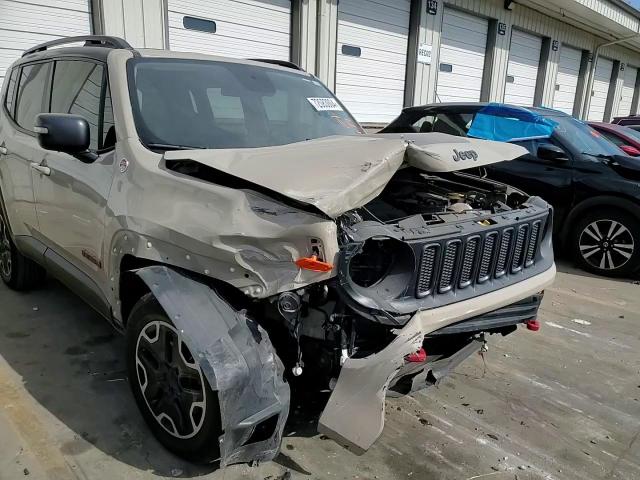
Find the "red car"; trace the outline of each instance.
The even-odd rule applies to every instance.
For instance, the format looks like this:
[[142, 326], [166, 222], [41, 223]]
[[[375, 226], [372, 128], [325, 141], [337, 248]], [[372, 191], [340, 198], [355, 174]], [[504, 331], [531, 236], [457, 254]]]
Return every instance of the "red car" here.
[[640, 131], [635, 130], [628, 127], [619, 125], [599, 122], [589, 122], [589, 125], [608, 140], [613, 143], [626, 154], [632, 156], [636, 157], [640, 156]]

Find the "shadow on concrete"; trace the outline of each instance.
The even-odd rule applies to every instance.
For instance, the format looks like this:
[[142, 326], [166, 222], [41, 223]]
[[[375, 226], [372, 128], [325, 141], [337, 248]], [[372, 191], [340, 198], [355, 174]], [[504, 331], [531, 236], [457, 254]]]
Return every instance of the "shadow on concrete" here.
[[[189, 478], [198, 477], [215, 471], [219, 465], [199, 466], [181, 460], [163, 448], [155, 439], [141, 417], [129, 388], [124, 356], [125, 346], [124, 338], [113, 330], [110, 325], [72, 293], [55, 281], [49, 280], [48, 286], [44, 289], [26, 294], [18, 294], [0, 286], [0, 353], [13, 370], [23, 378], [25, 388], [35, 400], [76, 434], [74, 438], [61, 445], [62, 454], [78, 455], [94, 447], [119, 461], [141, 470], [163, 476]], [[315, 428], [321, 407], [303, 410], [294, 403], [290, 422], [287, 428], [287, 436], [313, 436], [317, 434]], [[274, 461], [284, 467], [303, 474], [310, 473], [286, 455], [285, 451]]]
[[604, 277], [581, 269], [575, 266], [574, 262], [562, 256], [559, 259], [557, 254], [556, 257], [556, 266], [558, 271], [572, 275], [576, 275], [588, 278], [599, 279], [604, 279], [624, 283], [633, 283], [640, 284], [640, 274], [636, 274], [635, 276], [623, 277]]

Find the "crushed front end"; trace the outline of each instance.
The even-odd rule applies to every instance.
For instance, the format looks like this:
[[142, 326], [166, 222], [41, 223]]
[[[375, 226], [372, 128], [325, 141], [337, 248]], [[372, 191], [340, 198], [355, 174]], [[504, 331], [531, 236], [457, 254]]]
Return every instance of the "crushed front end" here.
[[336, 440], [349, 445], [355, 450], [367, 450], [383, 430], [385, 395], [399, 396], [433, 385], [466, 358], [484, 346], [486, 334], [511, 334], [519, 324], [535, 321], [544, 288], [550, 284], [555, 274], [551, 236], [552, 210], [546, 202], [496, 182], [459, 172], [431, 174], [409, 167], [398, 171], [379, 196], [361, 208], [350, 211], [337, 218], [339, 248], [336, 278], [293, 292], [285, 292], [271, 299], [271, 314], [283, 319], [291, 341], [277, 350], [294, 375], [311, 375], [333, 391], [318, 428]]

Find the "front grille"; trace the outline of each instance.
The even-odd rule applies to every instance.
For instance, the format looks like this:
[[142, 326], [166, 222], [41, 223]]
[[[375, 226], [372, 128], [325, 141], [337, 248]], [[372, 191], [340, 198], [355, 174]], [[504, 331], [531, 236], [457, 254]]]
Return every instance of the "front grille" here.
[[538, 219], [500, 229], [491, 229], [479, 235], [475, 234], [462, 239], [446, 240], [425, 246], [422, 250], [415, 294], [418, 298], [466, 289], [499, 278], [515, 274], [534, 265], [540, 246], [541, 229], [543, 224], [543, 220]]
[[445, 248], [444, 258], [442, 264], [439, 285], [439, 292], [443, 293], [452, 289], [453, 287], [455, 269], [456, 269], [458, 261], [458, 253], [460, 249], [461, 242], [457, 240], [448, 243]]
[[417, 284], [418, 295], [423, 296], [431, 292], [435, 270], [435, 263], [436, 257], [439, 247], [438, 245], [428, 245], [423, 250]]

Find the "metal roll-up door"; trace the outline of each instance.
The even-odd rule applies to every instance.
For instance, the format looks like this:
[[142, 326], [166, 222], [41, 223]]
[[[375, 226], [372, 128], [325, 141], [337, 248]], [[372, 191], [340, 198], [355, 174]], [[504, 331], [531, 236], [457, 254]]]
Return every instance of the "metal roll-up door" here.
[[291, 0], [168, 0], [169, 45], [171, 50], [194, 52], [240, 58], [268, 58], [282, 60], [290, 60], [291, 4]]
[[626, 65], [623, 74], [623, 83], [620, 100], [616, 115], [619, 116], [626, 116], [631, 114], [632, 103], [635, 90], [636, 80], [638, 70], [637, 68]]
[[603, 121], [611, 80], [613, 68], [613, 61], [605, 58], [599, 57], [597, 61], [594, 78], [589, 110], [587, 119], [591, 121]]
[[69, 0], [54, 2], [26, 0], [0, 0], [0, 89], [8, 66], [21, 56], [25, 50], [37, 44], [63, 37], [91, 34], [91, 18], [88, 0]]
[[337, 54], [336, 59], [336, 94], [360, 123], [387, 123], [395, 118], [403, 107], [405, 86], [410, 10], [410, 0], [340, 0], [338, 7]]
[[445, 8], [443, 14], [442, 32], [436, 92], [438, 100], [443, 102], [454, 101], [480, 101], [487, 40], [488, 23], [486, 19], [478, 17], [450, 8]]
[[533, 106], [534, 102], [536, 85], [539, 69], [541, 48], [542, 48], [542, 38], [519, 30], [513, 29], [512, 34], [507, 73], [504, 102], [516, 105], [527, 106]]
[[557, 76], [552, 107], [571, 115], [573, 114], [574, 105], [579, 78], [582, 55], [582, 51], [562, 44], [560, 52]]

